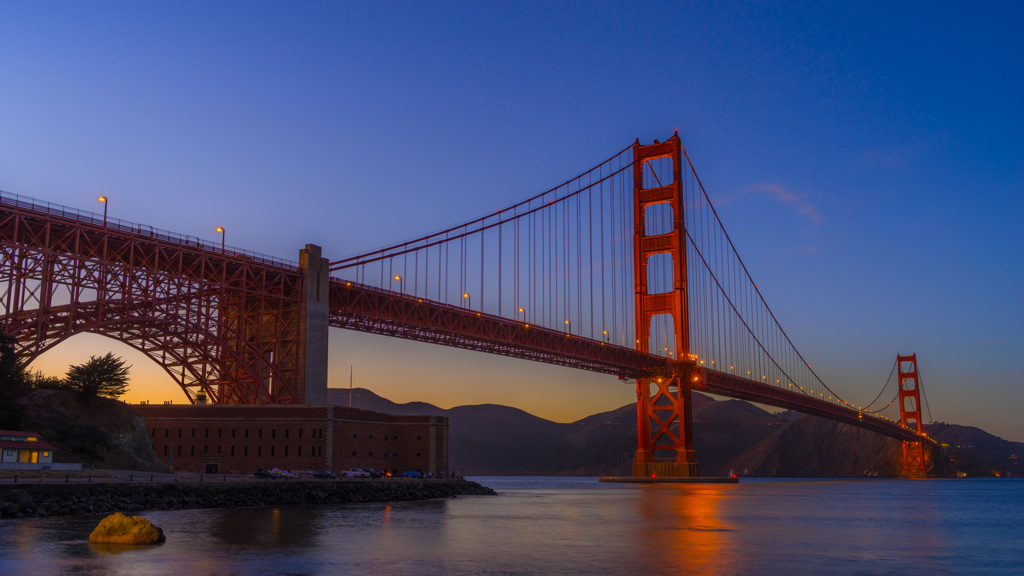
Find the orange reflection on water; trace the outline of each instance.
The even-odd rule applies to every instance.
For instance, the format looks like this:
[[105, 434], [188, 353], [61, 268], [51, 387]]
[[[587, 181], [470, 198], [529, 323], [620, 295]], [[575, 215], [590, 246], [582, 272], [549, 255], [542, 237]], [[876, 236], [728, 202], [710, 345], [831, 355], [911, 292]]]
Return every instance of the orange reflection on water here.
[[638, 547], [644, 551], [640, 562], [655, 573], [673, 573], [684, 569], [691, 574], [721, 574], [736, 562], [730, 554], [736, 545], [733, 535], [736, 528], [723, 518], [722, 510], [725, 499], [731, 498], [735, 485], [706, 484], [702, 485], [679, 485], [662, 484], [643, 487], [637, 500], [638, 516], [642, 521], [637, 540]]

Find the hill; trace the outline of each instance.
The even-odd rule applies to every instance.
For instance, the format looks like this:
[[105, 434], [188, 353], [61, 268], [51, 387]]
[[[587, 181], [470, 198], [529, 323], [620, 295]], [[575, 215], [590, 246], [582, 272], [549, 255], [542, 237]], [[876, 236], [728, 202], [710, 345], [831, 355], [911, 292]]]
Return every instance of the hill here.
[[[462, 473], [480, 475], [629, 475], [636, 447], [636, 420], [635, 403], [569, 423], [554, 423], [514, 408], [489, 404], [444, 409], [422, 402], [397, 404], [365, 389], [357, 388], [352, 391], [352, 407], [394, 414], [425, 414], [448, 416], [451, 465]], [[748, 476], [796, 477], [832, 477], [897, 476], [902, 468], [902, 447], [899, 441], [852, 426], [793, 412], [770, 413], [753, 404], [738, 400], [720, 400], [698, 393], [692, 393], [694, 443], [704, 476], [721, 476], [736, 473]], [[1003, 440], [976, 428], [940, 423], [927, 426], [928, 433], [950, 447], [932, 453], [933, 474], [943, 476], [1024, 476], [1019, 458], [1024, 452], [1024, 444]], [[348, 406], [348, 389], [328, 389], [329, 402]]]
[[151, 471], [166, 471], [167, 467], [158, 460], [148, 437], [144, 418], [137, 410], [120, 401], [99, 397], [87, 398], [76, 392], [48, 389], [37, 389], [19, 400], [23, 413], [23, 429], [36, 432], [55, 447], [55, 462], [81, 463], [86, 468]]

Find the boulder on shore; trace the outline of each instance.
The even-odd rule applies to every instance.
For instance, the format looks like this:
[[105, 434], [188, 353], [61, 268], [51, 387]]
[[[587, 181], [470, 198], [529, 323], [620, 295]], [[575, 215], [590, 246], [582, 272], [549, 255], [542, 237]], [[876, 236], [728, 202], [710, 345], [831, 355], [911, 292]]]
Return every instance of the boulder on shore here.
[[89, 543], [126, 544], [150, 544], [161, 543], [166, 540], [162, 530], [141, 516], [129, 517], [119, 512], [104, 518], [89, 536]]

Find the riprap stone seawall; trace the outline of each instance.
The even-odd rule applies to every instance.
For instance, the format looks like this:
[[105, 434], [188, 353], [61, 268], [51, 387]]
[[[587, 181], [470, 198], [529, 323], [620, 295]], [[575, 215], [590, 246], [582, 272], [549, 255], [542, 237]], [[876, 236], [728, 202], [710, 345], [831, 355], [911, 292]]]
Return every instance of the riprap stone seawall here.
[[309, 482], [277, 480], [253, 482], [203, 483], [78, 484], [0, 485], [0, 518], [43, 517], [82, 514], [208, 508], [337, 504], [410, 501], [455, 497], [461, 495], [496, 495], [494, 491], [475, 482], [463, 480], [433, 480], [319, 481]]

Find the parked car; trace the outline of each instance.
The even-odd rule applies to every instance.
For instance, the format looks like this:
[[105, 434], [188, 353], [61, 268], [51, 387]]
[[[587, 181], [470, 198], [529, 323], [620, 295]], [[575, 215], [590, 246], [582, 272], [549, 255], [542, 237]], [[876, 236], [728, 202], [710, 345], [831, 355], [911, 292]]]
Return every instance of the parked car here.
[[319, 479], [333, 480], [338, 478], [338, 476], [328, 471], [316, 471], [313, 475], [314, 478]]
[[360, 468], [351, 468], [342, 472], [342, 476], [346, 478], [369, 478], [370, 474], [364, 470]]
[[258, 478], [262, 478], [271, 479], [275, 476], [269, 471], [259, 466], [254, 474], [254, 477]]
[[312, 479], [314, 476], [314, 471], [307, 469], [302, 469], [304, 470], [299, 470], [297, 475], [299, 478]]
[[409, 478], [423, 478], [423, 476], [420, 472], [412, 471], [406, 471], [403, 476]]
[[270, 472], [275, 475], [276, 478], [283, 479], [294, 479], [296, 478], [295, 474], [285, 470], [281, 470], [274, 467]]

